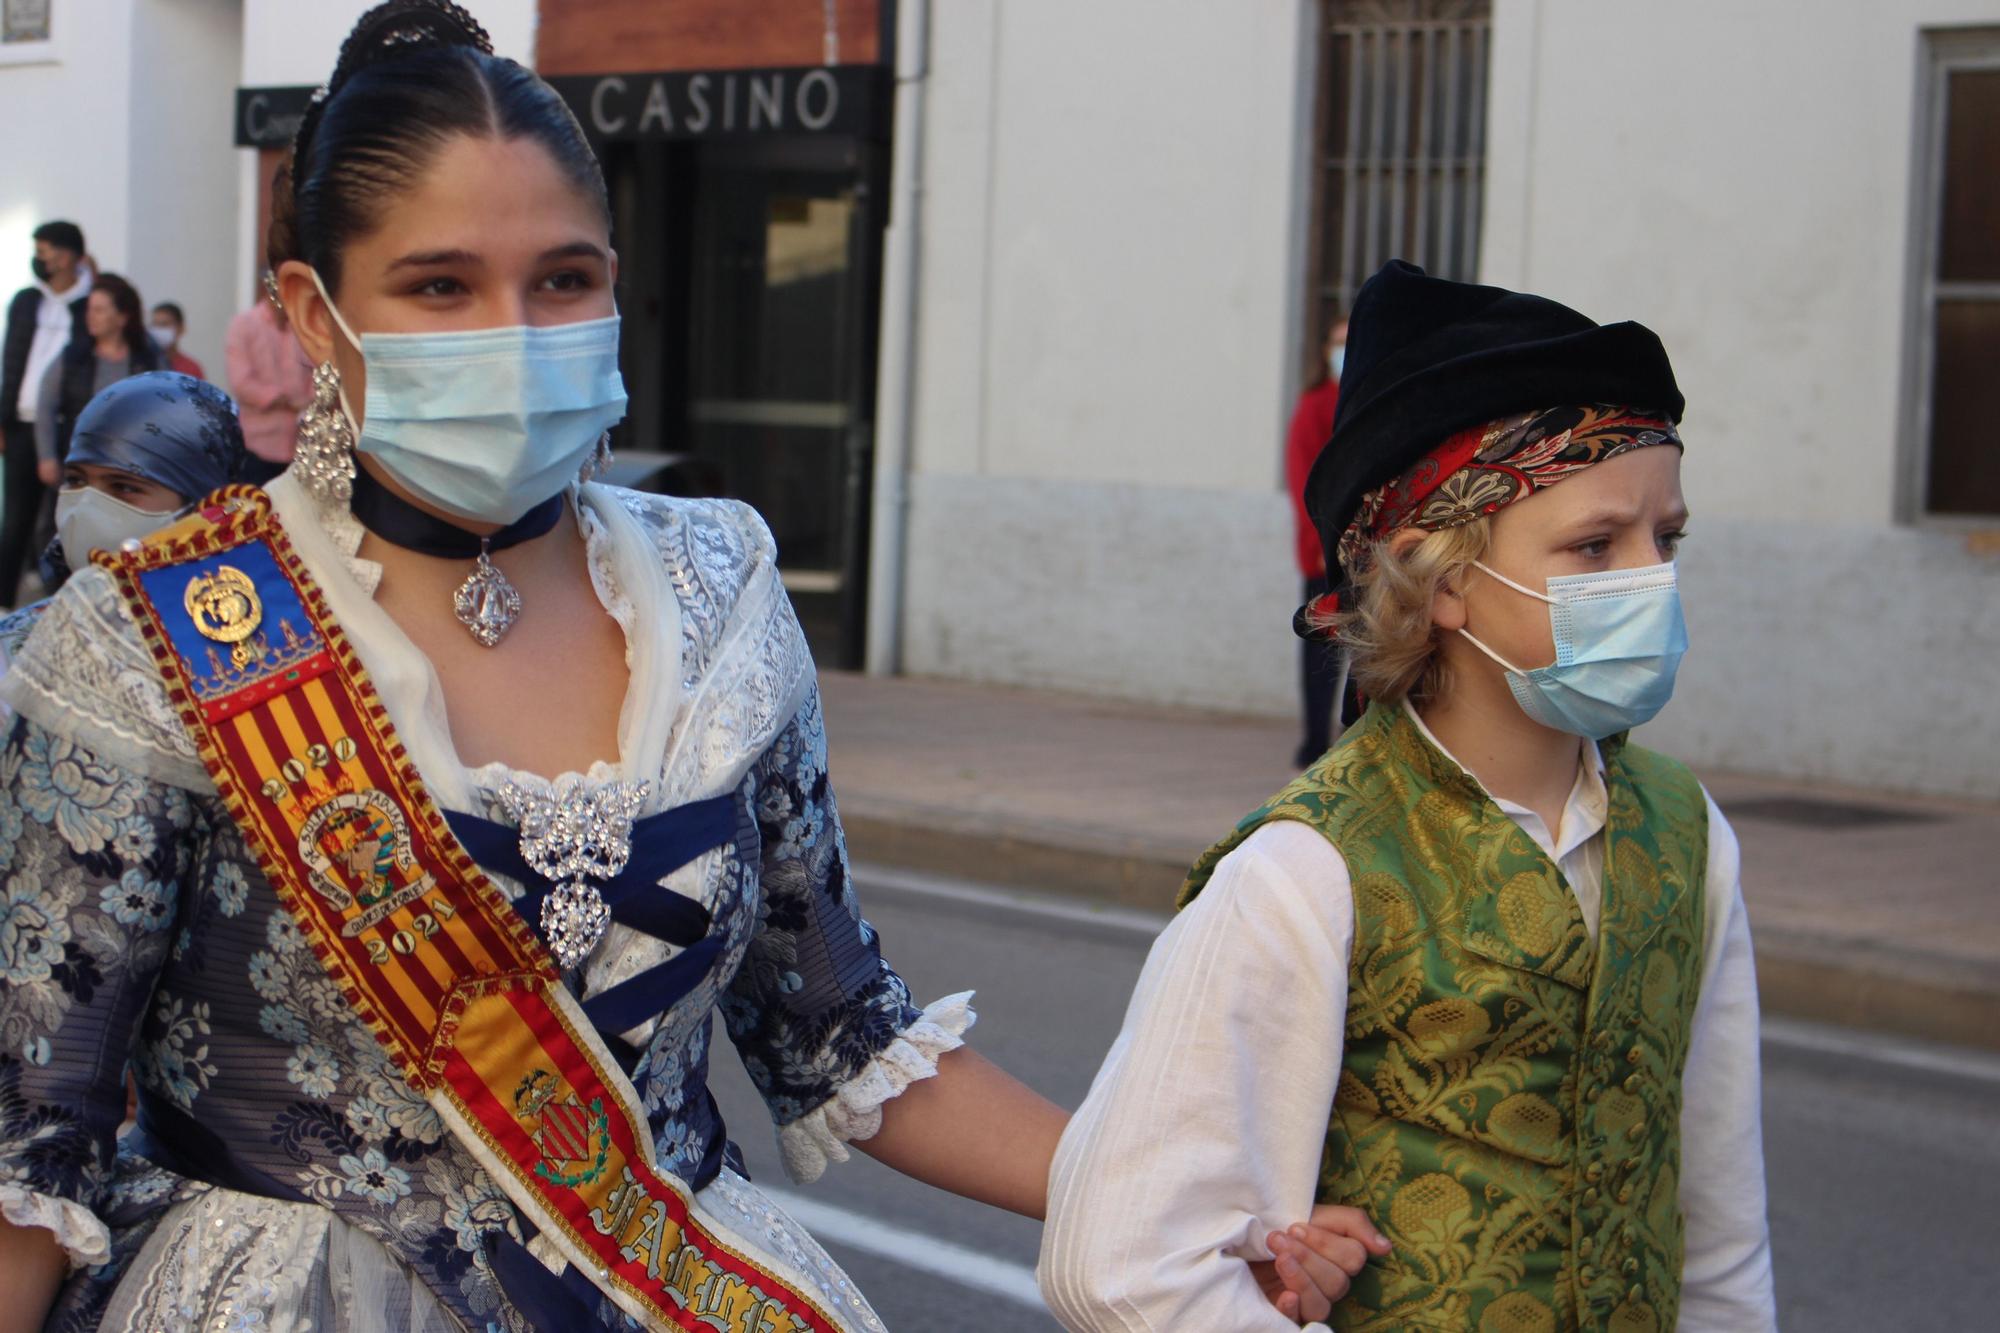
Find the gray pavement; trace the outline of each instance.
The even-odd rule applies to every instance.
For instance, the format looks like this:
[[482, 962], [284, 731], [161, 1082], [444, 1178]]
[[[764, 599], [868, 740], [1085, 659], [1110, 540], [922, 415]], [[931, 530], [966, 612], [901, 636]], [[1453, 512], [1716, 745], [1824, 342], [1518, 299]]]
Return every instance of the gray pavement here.
[[[833, 785], [857, 860], [1165, 910], [1194, 856], [1296, 774], [1287, 764], [1296, 739], [1289, 722], [1136, 705], [1074, 695], [922, 680], [823, 674]], [[1766, 1009], [1819, 1022], [2000, 1049], [2000, 804], [1965, 804], [1703, 771], [1701, 775], [1738, 832]]]
[[[1956, 1330], [1991, 1328], [2000, 1282], [1992, 1257], [2000, 1245], [2000, 1058], [1775, 1022], [1766, 1028], [1765, 1133], [1781, 1322], [1788, 1330], [1865, 1333], [1920, 1327]], [[864, 869], [858, 877], [867, 914], [882, 932], [886, 950], [923, 1001], [967, 987], [980, 991], [973, 1045], [1066, 1107], [1078, 1104], [1119, 1025], [1155, 923], [1143, 914]], [[714, 1077], [718, 1098], [759, 1182], [806, 1201], [811, 1223], [897, 1333], [1043, 1333], [1056, 1327], [1025, 1292], [1038, 1244], [1039, 1225], [933, 1191], [857, 1155], [811, 1188], [785, 1184], [762, 1106], [729, 1051], [718, 1049]]]

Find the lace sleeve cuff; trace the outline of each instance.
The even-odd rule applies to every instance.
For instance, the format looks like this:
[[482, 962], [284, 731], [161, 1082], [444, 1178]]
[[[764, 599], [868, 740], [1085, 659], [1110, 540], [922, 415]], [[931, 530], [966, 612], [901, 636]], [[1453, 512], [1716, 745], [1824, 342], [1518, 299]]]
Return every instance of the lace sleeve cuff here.
[[49, 1230], [67, 1253], [73, 1266], [85, 1267], [105, 1262], [110, 1256], [110, 1234], [107, 1225], [88, 1209], [73, 1201], [33, 1192], [21, 1185], [0, 1183], [0, 1216], [17, 1227], [39, 1227]]
[[824, 1104], [780, 1130], [779, 1144], [786, 1173], [796, 1183], [809, 1183], [820, 1178], [829, 1163], [849, 1159], [848, 1142], [872, 1138], [881, 1128], [882, 1106], [902, 1093], [910, 1084], [936, 1075], [938, 1057], [963, 1045], [963, 1034], [977, 1019], [970, 1003], [974, 992], [967, 991], [942, 998], [928, 1007], [864, 1068], [836, 1090]]

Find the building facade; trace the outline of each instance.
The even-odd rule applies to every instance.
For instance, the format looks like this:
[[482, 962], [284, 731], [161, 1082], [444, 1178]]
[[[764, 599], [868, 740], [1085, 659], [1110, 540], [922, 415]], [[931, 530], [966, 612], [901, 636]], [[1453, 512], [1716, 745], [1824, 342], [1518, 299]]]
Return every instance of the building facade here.
[[[910, 671], [1273, 713], [1294, 707], [1294, 649], [1286, 628], [1296, 593], [1277, 463], [1286, 413], [1324, 317], [1392, 242], [1447, 272], [1542, 292], [1603, 318], [1637, 318], [1663, 335], [1688, 397], [1686, 484], [1696, 519], [1681, 565], [1695, 649], [1650, 740], [1707, 766], [1899, 790], [2000, 797], [2000, 461], [1979, 425], [2000, 384], [1999, 4], [1984, 0], [1644, 4], [1639, 0], [1423, 0], [1185, 5], [1164, 25], [1139, 1], [968, 0], [933, 7], [922, 176], [924, 214], [900, 666]], [[1467, 183], [1478, 188], [1474, 263], [1440, 240]], [[1349, 204], [1370, 167], [1429, 164]]]
[[[1658, 743], [1717, 767], [1941, 794], [2000, 795], [2000, 453], [1986, 443], [1978, 409], [2000, 406], [2000, 98], [2000, 4], [1962, 0], [1647, 4], [1498, 0], [1496, 18], [1483, 273], [1581, 306], [1640, 318], [1664, 337], [1688, 400], [1686, 486], [1695, 520], [1682, 562], [1694, 644], [1676, 701], [1655, 726]], [[1941, 241], [1961, 251], [1940, 267]]]
[[148, 304], [172, 300], [185, 307], [188, 329], [183, 348], [219, 379], [224, 332], [238, 294], [234, 279], [238, 164], [216, 127], [225, 124], [240, 62], [244, 0], [8, 0], [0, 11], [0, 122], [8, 126], [0, 157], [0, 252], [14, 268], [12, 279], [0, 279], [0, 300], [29, 282], [30, 237], [37, 224], [59, 218], [79, 223], [98, 268], [128, 276]]
[[[1902, 790], [1999, 797], [2000, 464], [1983, 440], [2000, 373], [2000, 0], [1182, 0], [1168, 9], [1139, 0], [475, 0], [499, 48], [555, 80], [600, 151], [612, 192], [631, 416], [619, 435], [635, 469], [758, 504], [781, 539], [781, 563], [822, 662], [1276, 715], [1295, 707], [1297, 580], [1279, 468], [1284, 428], [1328, 322], [1384, 258], [1545, 293], [1600, 317], [1641, 319], [1666, 339], [1689, 400], [1686, 484], [1696, 516], [1682, 566], [1695, 649], [1653, 740], [1708, 766]], [[101, 262], [189, 309], [191, 351], [217, 367], [226, 316], [255, 298], [272, 168], [364, 0], [6, 0], [0, 43], [0, 113], [13, 126], [0, 175], [0, 254], [25, 255], [35, 222], [74, 216]]]

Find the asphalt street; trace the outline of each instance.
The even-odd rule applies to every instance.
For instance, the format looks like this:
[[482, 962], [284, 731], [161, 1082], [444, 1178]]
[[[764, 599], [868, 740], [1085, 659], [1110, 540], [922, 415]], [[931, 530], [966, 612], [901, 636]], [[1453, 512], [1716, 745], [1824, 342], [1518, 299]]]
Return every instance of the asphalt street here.
[[[2000, 1060], [1808, 1027], [1767, 1023], [1764, 1061], [1766, 1154], [1780, 1318], [1783, 1328], [1823, 1333], [1994, 1329], [2000, 1272]], [[859, 877], [865, 910], [921, 1003], [964, 988], [979, 991], [973, 1043], [983, 1053], [1066, 1107], [1078, 1104], [1116, 1032], [1157, 922], [1153, 918], [873, 871]], [[713, 1078], [729, 1124], [755, 1176], [819, 1236], [897, 1333], [1046, 1333], [1057, 1328], [1033, 1292], [1039, 1224], [950, 1196], [889, 1171], [858, 1153], [809, 1188], [785, 1182], [764, 1108], [729, 1051], [719, 1048]]]

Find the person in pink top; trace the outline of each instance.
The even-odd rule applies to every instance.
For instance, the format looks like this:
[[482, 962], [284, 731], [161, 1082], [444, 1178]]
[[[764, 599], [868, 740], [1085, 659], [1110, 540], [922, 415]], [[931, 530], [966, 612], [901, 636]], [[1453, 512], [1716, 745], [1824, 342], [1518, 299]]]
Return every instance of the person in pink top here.
[[252, 457], [246, 480], [264, 482], [289, 466], [295, 445], [298, 414], [311, 402], [312, 368], [301, 350], [282, 309], [262, 298], [232, 319], [226, 334], [225, 357], [229, 388], [239, 404], [245, 443]]

